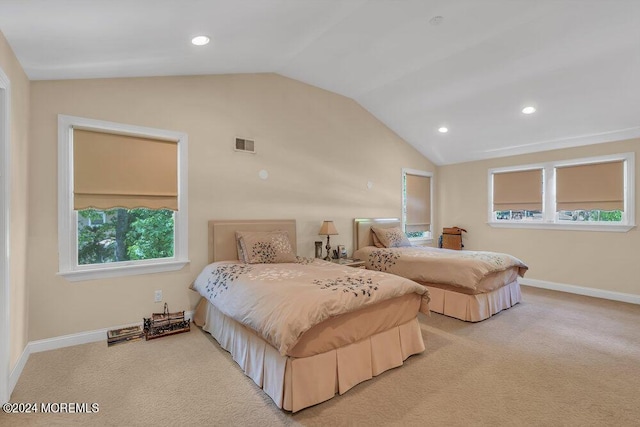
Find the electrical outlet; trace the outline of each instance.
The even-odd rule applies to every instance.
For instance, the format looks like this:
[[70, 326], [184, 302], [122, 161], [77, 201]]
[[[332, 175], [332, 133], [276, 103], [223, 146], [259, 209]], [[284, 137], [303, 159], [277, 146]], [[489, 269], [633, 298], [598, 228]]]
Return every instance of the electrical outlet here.
[[156, 290], [154, 293], [154, 302], [162, 302], [162, 290]]

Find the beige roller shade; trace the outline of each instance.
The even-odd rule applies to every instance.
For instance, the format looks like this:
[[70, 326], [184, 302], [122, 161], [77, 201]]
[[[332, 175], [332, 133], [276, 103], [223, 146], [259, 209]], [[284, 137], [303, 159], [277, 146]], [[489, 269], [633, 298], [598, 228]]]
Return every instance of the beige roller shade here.
[[154, 209], [164, 208], [174, 210], [178, 210], [177, 142], [74, 129], [73, 133], [74, 209], [79, 210], [88, 208], [107, 209], [118, 207], [129, 208], [144, 207]]
[[512, 210], [518, 210], [541, 211], [543, 204], [542, 200], [543, 196], [542, 187], [543, 189], [542, 169], [497, 173], [493, 173], [493, 211]]
[[574, 210], [578, 209], [589, 210], [593, 209], [610, 210], [624, 210], [624, 161], [619, 161], [612, 162], [562, 167], [556, 168], [556, 198], [557, 210]]
[[411, 232], [428, 231], [431, 219], [430, 193], [431, 187], [431, 178], [426, 176], [407, 174], [405, 175], [406, 183], [406, 215], [405, 232]]

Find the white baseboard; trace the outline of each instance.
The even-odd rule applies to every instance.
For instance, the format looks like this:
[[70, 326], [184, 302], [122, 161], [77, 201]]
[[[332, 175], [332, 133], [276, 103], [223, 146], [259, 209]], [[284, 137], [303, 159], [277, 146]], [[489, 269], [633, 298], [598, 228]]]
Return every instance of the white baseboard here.
[[[23, 352], [11, 373], [9, 379], [9, 395], [10, 397], [28, 360], [30, 354], [45, 351], [53, 350], [66, 347], [106, 340], [106, 334], [108, 330], [139, 325], [142, 323], [133, 323], [135, 324], [122, 325], [90, 331], [33, 341], [30, 341], [26, 346]], [[192, 320], [193, 315], [193, 311], [185, 311], [185, 318]]]
[[16, 364], [11, 372], [10, 377], [9, 375], [8, 393], [9, 399], [25, 366], [30, 355], [30, 349], [29, 344], [27, 344]]
[[552, 290], [588, 296], [612, 300], [635, 304], [640, 304], [640, 295], [624, 293], [580, 286], [567, 284], [557, 283], [534, 279], [524, 278], [520, 278], [519, 282], [523, 285]]

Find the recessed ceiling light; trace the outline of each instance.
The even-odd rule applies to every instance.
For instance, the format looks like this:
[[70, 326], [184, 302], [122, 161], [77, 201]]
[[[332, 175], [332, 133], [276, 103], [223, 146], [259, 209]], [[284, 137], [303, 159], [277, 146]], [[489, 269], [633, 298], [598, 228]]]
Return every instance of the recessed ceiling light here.
[[532, 113], [536, 112], [536, 108], [532, 106], [528, 106], [522, 109], [522, 113], [527, 114], [534, 114]]
[[444, 127], [441, 127], [437, 130], [441, 133], [447, 133], [449, 129], [448, 128], [443, 126]]
[[210, 38], [206, 36], [203, 35], [192, 38], [191, 43], [197, 46], [202, 46], [207, 44], [210, 42]]

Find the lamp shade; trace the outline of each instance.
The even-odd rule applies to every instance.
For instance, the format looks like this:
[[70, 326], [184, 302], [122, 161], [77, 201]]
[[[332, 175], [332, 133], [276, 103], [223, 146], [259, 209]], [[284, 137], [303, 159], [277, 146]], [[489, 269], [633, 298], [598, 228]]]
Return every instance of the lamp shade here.
[[324, 221], [318, 234], [321, 235], [337, 235], [339, 234], [333, 222], [334, 221]]

